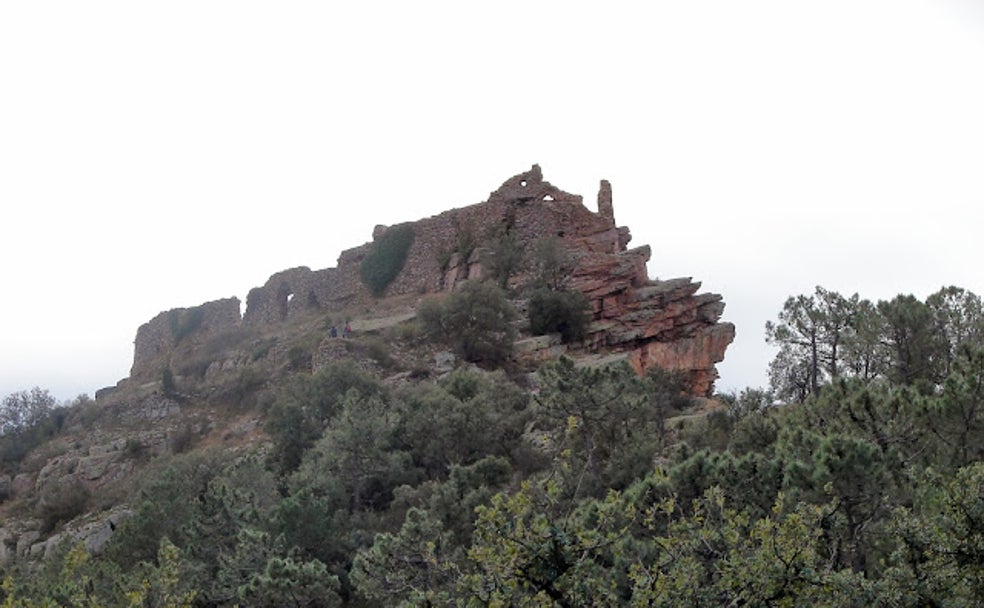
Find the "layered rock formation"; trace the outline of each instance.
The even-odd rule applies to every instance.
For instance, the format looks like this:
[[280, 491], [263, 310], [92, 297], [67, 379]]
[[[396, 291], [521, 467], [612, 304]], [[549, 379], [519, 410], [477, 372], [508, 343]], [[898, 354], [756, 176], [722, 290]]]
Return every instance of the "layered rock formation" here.
[[[649, 247], [627, 248], [631, 238], [628, 227], [616, 227], [611, 185], [602, 180], [595, 213], [585, 207], [581, 196], [567, 193], [544, 180], [539, 166], [506, 180], [485, 202], [449, 211], [408, 224], [414, 235], [403, 267], [382, 296], [418, 296], [452, 290], [463, 281], [479, 278], [488, 273], [482, 268], [494, 239], [508, 232], [518, 246], [532, 252], [534, 244], [548, 237], [557, 239], [572, 261], [566, 284], [584, 293], [591, 303], [595, 322], [585, 343], [566, 350], [572, 353], [620, 353], [641, 372], [654, 365], [688, 373], [694, 395], [710, 394], [716, 374], [715, 368], [734, 336], [734, 325], [718, 322], [725, 306], [717, 294], [697, 294], [700, 284], [687, 279], [651, 282], [647, 273]], [[373, 242], [341, 253], [337, 267], [314, 271], [304, 267], [281, 271], [248, 294], [245, 314], [240, 320], [238, 299], [220, 300], [196, 308], [165, 312], [138, 330], [132, 378], [158, 378], [175, 346], [190, 333], [199, 339], [241, 325], [252, 326], [276, 323], [306, 312], [337, 310], [354, 304], [367, 305], [374, 299], [360, 278], [360, 264], [372, 250]], [[373, 233], [374, 242], [384, 238], [389, 228], [379, 225]], [[521, 273], [512, 278], [511, 285], [520, 286], [526, 278]]]

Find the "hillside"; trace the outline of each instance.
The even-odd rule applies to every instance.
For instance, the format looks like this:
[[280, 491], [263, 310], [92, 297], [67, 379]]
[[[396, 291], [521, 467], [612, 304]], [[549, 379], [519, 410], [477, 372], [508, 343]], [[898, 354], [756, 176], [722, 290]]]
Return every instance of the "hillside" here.
[[780, 348], [770, 367], [771, 389], [713, 395], [714, 369], [735, 329], [717, 320], [724, 304], [688, 279], [652, 280], [645, 275], [645, 249], [627, 249], [628, 229], [615, 228], [608, 184], [602, 183], [597, 214], [544, 181], [535, 168], [504, 183], [486, 202], [408, 224], [377, 228], [372, 242], [343, 254], [334, 270], [284, 270], [250, 293], [243, 316], [234, 298], [164, 312], [138, 329], [131, 377], [62, 409], [42, 389], [6, 397], [0, 410], [2, 600], [6, 606], [829, 606], [979, 606], [984, 600], [984, 304], [978, 295], [950, 285], [922, 300], [903, 294], [878, 303], [824, 289], [788, 298], [765, 337]]
[[[377, 226], [369, 243], [342, 253], [335, 268], [313, 271], [304, 267], [281, 271], [250, 292], [242, 315], [239, 299], [230, 298], [163, 312], [137, 329], [131, 375], [72, 408], [56, 434], [6, 461], [4, 524], [0, 529], [0, 563], [50, 555], [66, 539], [81, 539], [89, 550], [100, 551], [131, 507], [130, 494], [143, 473], [159, 459], [211, 449], [248, 453], [268, 449], [266, 398], [295, 375], [315, 373], [345, 361], [392, 384], [439, 379], [465, 364], [502, 369], [517, 379], [562, 354], [590, 366], [626, 361], [640, 374], [654, 366], [680, 372], [689, 394], [708, 397], [713, 389], [714, 367], [735, 335], [733, 326], [717, 321], [724, 307], [719, 295], [696, 293], [700, 285], [688, 279], [650, 280], [647, 269], [649, 247], [628, 248], [630, 230], [615, 225], [611, 186], [602, 180], [594, 213], [577, 197], [544, 181], [538, 165], [531, 170], [508, 179], [483, 202], [396, 227]], [[508, 356], [495, 361], [467, 360], [448, 343], [424, 337], [417, 315], [423, 302], [438, 301], [482, 280], [497, 283], [516, 314], [506, 322], [511, 330]], [[528, 315], [530, 293], [536, 289], [583, 294], [583, 327], [576, 339], [568, 339], [557, 326], [533, 336]], [[381, 287], [365, 274], [374, 255], [388, 276]], [[386, 259], [398, 238], [408, 241], [396, 259]]]

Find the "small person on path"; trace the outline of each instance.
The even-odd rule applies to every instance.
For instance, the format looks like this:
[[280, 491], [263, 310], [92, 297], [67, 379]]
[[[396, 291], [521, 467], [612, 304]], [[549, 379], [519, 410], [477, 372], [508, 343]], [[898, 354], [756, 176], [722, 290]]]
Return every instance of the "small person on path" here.
[[347, 321], [343, 331], [343, 337], [347, 339], [350, 338], [351, 334], [351, 327], [350, 325]]
[[336, 326], [332, 325], [329, 330], [329, 334], [331, 338], [337, 338], [338, 333], [337, 330]]

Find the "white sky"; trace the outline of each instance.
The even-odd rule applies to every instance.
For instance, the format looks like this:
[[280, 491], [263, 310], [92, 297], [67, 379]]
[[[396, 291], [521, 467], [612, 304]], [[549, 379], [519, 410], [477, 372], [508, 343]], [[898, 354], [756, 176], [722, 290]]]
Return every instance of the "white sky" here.
[[301, 265], [316, 269], [334, 266], [340, 251], [370, 240], [373, 225], [416, 219], [482, 200], [504, 180], [539, 162], [548, 181], [593, 203], [599, 178], [612, 180], [617, 223], [631, 227], [634, 245], [650, 244], [652, 277], [692, 276], [728, 302], [724, 318], [737, 324], [738, 336], [721, 367], [719, 390], [764, 385], [772, 350], [763, 343], [763, 324], [776, 316], [786, 296], [810, 292], [815, 285], [880, 300], [904, 291], [922, 297], [950, 283], [984, 294], [978, 237], [984, 193], [984, 2], [969, 0], [886, 0], [629, 2], [397, 2], [13, 1], [0, 2], [0, 269], [0, 396], [39, 385], [64, 400], [114, 383], [128, 374], [136, 328], [163, 310], [246, 293], [279, 270]]

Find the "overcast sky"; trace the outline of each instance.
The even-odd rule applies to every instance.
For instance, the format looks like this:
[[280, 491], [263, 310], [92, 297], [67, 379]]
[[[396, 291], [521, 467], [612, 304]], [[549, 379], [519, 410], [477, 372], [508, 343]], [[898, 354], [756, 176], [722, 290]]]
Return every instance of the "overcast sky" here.
[[979, 232], [984, 192], [984, 3], [971, 0], [882, 0], [637, 2], [190, 2], [38, 2], [0, 2], [0, 173], [2, 293], [0, 300], [0, 396], [38, 385], [64, 400], [115, 383], [129, 373], [136, 327], [164, 310], [247, 293], [275, 272], [301, 265], [316, 269], [334, 266], [341, 250], [369, 241], [374, 224], [412, 220], [483, 200], [505, 179], [540, 163], [546, 179], [594, 204], [599, 179], [612, 181], [616, 222], [632, 229], [634, 245], [652, 246], [651, 277], [690, 276], [723, 297], [738, 335], [720, 368], [719, 390], [765, 385], [772, 350], [764, 344], [763, 327], [789, 295], [811, 292], [814, 285], [878, 300], [909, 292], [921, 298], [950, 283], [984, 295]]

